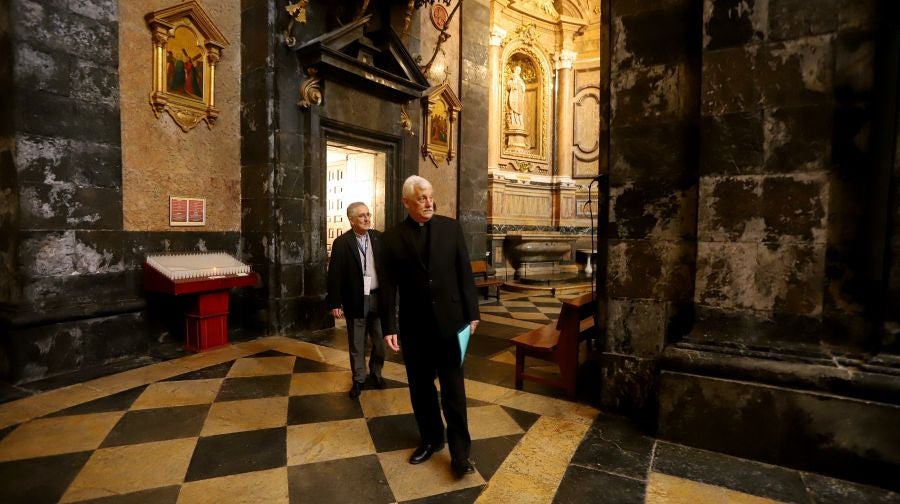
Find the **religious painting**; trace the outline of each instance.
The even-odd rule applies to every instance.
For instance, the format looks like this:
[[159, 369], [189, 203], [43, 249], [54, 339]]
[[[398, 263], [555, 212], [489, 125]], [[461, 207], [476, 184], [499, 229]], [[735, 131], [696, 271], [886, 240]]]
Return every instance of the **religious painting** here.
[[152, 89], [150, 95], [150, 102], [157, 119], [166, 111], [183, 131], [187, 132], [201, 122], [206, 122], [209, 128], [213, 125], [219, 113], [215, 106], [215, 71], [222, 52], [228, 43], [224, 36], [197, 2], [193, 0], [147, 14], [145, 18], [152, 35], [153, 50]]
[[453, 159], [453, 131], [458, 114], [461, 109], [461, 104], [448, 83], [445, 82], [427, 90], [423, 99], [424, 127], [422, 150], [423, 158], [430, 159], [435, 166], [444, 161], [448, 163]]

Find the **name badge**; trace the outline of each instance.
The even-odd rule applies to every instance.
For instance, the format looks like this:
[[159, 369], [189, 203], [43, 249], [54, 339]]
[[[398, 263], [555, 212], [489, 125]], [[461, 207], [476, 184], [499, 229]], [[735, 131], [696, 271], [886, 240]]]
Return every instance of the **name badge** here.
[[364, 295], [369, 295], [371, 290], [372, 278], [372, 277], [367, 275], [363, 277], [364, 281], [363, 290]]

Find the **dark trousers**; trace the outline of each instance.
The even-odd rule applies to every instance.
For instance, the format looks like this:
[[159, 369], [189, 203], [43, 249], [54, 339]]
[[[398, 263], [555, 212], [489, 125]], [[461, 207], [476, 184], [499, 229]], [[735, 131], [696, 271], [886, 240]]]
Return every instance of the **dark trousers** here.
[[[463, 367], [444, 362], [432, 352], [416, 352], [411, 355], [404, 354], [404, 358], [409, 384], [411, 402], [419, 431], [423, 443], [440, 444], [444, 439], [444, 427], [441, 417], [441, 409], [447, 422], [446, 437], [452, 460], [469, 458], [471, 439], [468, 429]], [[439, 403], [437, 390], [434, 383], [436, 376], [439, 381], [441, 390]]]
[[385, 344], [383, 338], [377, 302], [378, 296], [374, 295], [366, 295], [364, 299], [364, 308], [365, 318], [347, 319], [347, 329], [350, 359], [353, 381], [360, 383], [364, 382], [366, 378], [366, 365], [365, 358], [366, 338], [367, 334], [372, 339], [372, 348], [369, 363], [369, 368], [372, 375], [381, 376], [385, 358]]

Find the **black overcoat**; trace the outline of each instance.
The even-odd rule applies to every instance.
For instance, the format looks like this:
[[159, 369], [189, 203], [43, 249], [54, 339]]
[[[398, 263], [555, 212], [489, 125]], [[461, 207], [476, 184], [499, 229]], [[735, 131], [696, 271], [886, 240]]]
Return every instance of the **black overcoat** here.
[[[342, 307], [345, 318], [352, 319], [364, 318], [363, 277], [363, 267], [354, 231], [351, 229], [334, 240], [328, 266], [326, 303], [329, 309]], [[379, 231], [372, 229], [368, 231], [370, 243], [376, 263], [375, 268], [376, 272], [384, 267], [381, 263], [382, 253], [382, 235]]]

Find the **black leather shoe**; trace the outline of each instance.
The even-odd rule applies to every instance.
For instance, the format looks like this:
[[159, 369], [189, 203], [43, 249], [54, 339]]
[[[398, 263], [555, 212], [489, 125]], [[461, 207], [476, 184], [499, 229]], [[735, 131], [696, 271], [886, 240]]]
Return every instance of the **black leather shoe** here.
[[385, 389], [387, 385], [383, 377], [373, 374], [369, 374], [369, 378], [372, 384], [378, 389]]
[[348, 394], [350, 398], [358, 398], [360, 395], [363, 387], [363, 383], [358, 382], [354, 382]]
[[441, 451], [444, 447], [444, 442], [439, 444], [423, 444], [418, 447], [409, 458], [409, 463], [414, 465], [422, 463], [428, 460], [433, 454], [433, 453]]
[[469, 459], [461, 459], [457, 460], [451, 460], [451, 468], [455, 475], [460, 478], [465, 476], [465, 475], [474, 473], [475, 471], [474, 465], [472, 463]]

